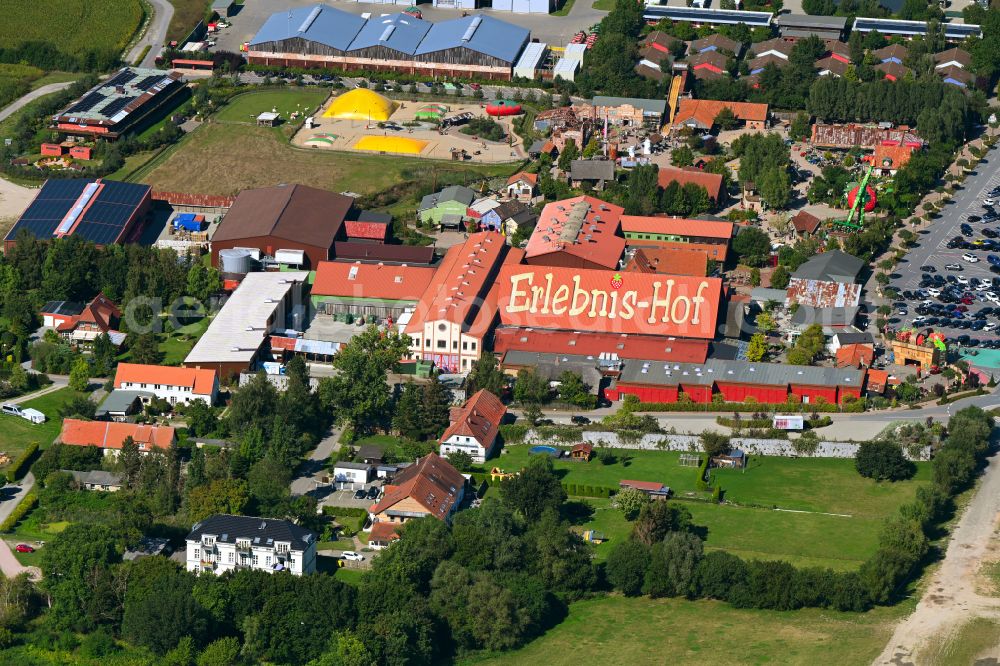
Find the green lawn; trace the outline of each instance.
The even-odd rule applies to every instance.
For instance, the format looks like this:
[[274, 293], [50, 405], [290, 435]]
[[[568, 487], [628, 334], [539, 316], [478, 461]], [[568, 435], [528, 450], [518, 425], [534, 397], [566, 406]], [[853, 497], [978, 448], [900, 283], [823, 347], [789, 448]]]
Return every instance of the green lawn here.
[[280, 89], [249, 93], [236, 96], [215, 115], [215, 119], [220, 122], [244, 122], [254, 124], [257, 116], [263, 112], [269, 112], [275, 109], [281, 114], [283, 120], [288, 121], [293, 111], [300, 111], [308, 115], [316, 111], [321, 103], [330, 95], [330, 89], [311, 87], [286, 87]]
[[62, 420], [59, 414], [59, 409], [76, 394], [68, 388], [63, 388], [53, 392], [25, 402], [22, 406], [36, 409], [44, 413], [48, 419], [42, 424], [33, 424], [21, 417], [0, 414], [0, 429], [4, 433], [0, 440], [0, 449], [14, 459], [32, 442], [38, 442], [42, 448], [48, 447], [60, 432]]
[[83, 76], [79, 73], [69, 72], [54, 71], [48, 73], [32, 82], [31, 87], [34, 90], [49, 84], [69, 82], [75, 81]]
[[482, 655], [459, 662], [463, 666], [505, 666], [516, 665], [577, 666], [583, 664], [698, 664], [715, 665], [772, 663], [787, 665], [835, 664], [839, 666], [867, 665], [879, 654], [891, 634], [892, 625], [913, 607], [907, 603], [891, 608], [879, 608], [862, 615], [810, 609], [787, 612], [734, 609], [721, 602], [610, 597], [572, 603], [567, 619], [521, 650], [496, 656]]
[[356, 586], [360, 585], [364, 570], [348, 568], [338, 568], [335, 573], [335, 577], [351, 585]]

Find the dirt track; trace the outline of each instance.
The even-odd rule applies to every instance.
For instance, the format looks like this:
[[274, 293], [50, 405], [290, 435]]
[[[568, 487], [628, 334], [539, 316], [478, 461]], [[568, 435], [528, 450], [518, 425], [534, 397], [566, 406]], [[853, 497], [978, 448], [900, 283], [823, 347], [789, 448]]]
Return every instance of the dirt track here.
[[[994, 540], [1000, 509], [1000, 453], [993, 453], [980, 486], [955, 528], [944, 559], [932, 578], [915, 611], [898, 625], [886, 648], [873, 664], [880, 665], [904, 665], [921, 663], [919, 656], [923, 650], [934, 644], [942, 643], [964, 624], [976, 617], [983, 617], [1000, 620], [1000, 598], [987, 597], [977, 593], [981, 564], [997, 559]], [[1000, 657], [1000, 646], [996, 646], [989, 656]]]

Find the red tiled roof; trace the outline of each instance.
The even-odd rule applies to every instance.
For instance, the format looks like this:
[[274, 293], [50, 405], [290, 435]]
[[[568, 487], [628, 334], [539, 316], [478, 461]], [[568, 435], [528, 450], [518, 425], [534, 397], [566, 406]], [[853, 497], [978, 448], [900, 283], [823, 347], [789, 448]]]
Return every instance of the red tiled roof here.
[[451, 423], [439, 440], [442, 444], [455, 435], [472, 437], [484, 448], [491, 446], [495, 440], [500, 424], [507, 410], [505, 406], [498, 397], [484, 388], [475, 393], [455, 415]]
[[369, 542], [386, 542], [393, 541], [400, 538], [397, 529], [400, 523], [394, 523], [383, 521], [377, 521], [372, 526], [369, 536]]
[[545, 206], [525, 248], [526, 259], [532, 259], [553, 253], [562, 252], [578, 257], [589, 262], [610, 268], [616, 268], [625, 248], [625, 239], [618, 235], [623, 208], [589, 196], [581, 196], [550, 203]]
[[880, 145], [875, 147], [873, 157], [875, 168], [888, 168], [897, 169], [908, 163], [913, 154], [914, 148], [906, 145], [896, 146]]
[[167, 385], [171, 386], [190, 387], [193, 393], [199, 395], [211, 395], [215, 384], [216, 371], [212, 369], [164, 366], [128, 363], [120, 363], [117, 367], [114, 386], [120, 389], [123, 382]]
[[510, 185], [522, 180], [533, 186], [537, 185], [538, 179], [538, 174], [525, 172], [522, 171], [514, 174], [507, 180], [507, 185]]
[[593, 450], [593, 444], [585, 442], [583, 443], [579, 443], [574, 445], [571, 450], [571, 453], [580, 452], [584, 452], [589, 455]]
[[360, 238], [384, 241], [388, 234], [388, 225], [375, 222], [353, 221], [345, 221], [344, 225], [348, 238]]
[[658, 185], [665, 188], [672, 182], [677, 182], [682, 186], [688, 183], [693, 183], [706, 189], [710, 199], [718, 200], [722, 187], [723, 180], [722, 175], [705, 172], [695, 169], [682, 169], [674, 167], [660, 167], [658, 173]]
[[791, 221], [795, 230], [800, 233], [808, 233], [812, 234], [816, 232], [821, 222], [819, 218], [803, 210], [792, 217]]
[[706, 100], [702, 99], [698, 100], [686, 98], [681, 100], [673, 123], [675, 125], [679, 125], [693, 119], [700, 128], [711, 128], [720, 111], [724, 108], [728, 108], [738, 120], [746, 121], [766, 121], [768, 113], [768, 104]]
[[541, 266], [504, 266], [499, 275], [499, 308], [501, 321], [508, 326], [563, 330], [712, 339], [715, 335], [715, 326], [722, 294], [722, 281], [718, 278], [694, 277]]
[[689, 219], [671, 217], [622, 215], [621, 220], [621, 228], [624, 233], [639, 233], [660, 234], [685, 237], [714, 238], [727, 240], [731, 238], [733, 234], [734, 223], [725, 221]]
[[623, 359], [630, 359], [692, 363], [703, 363], [708, 355], [709, 342], [705, 340], [682, 339], [663, 336], [618, 334], [612, 333], [545, 330], [510, 327], [498, 327], [494, 337], [494, 350], [501, 355], [509, 351], [521, 351], [592, 356], [596, 357], [603, 353], [612, 353]]
[[850, 367], [855, 368], [863, 366], [869, 366], [873, 360], [874, 350], [872, 345], [860, 344], [850, 344], [839, 347], [836, 353], [836, 363], [837, 367]]
[[385, 486], [384, 494], [380, 502], [368, 509], [371, 514], [379, 514], [389, 509], [404, 499], [409, 498], [415, 501], [425, 508], [428, 514], [442, 520], [447, 517], [458, 498], [458, 494], [466, 479], [455, 468], [433, 451], [396, 475], [392, 485]]
[[126, 438], [131, 437], [142, 451], [149, 451], [154, 448], [168, 449], [175, 438], [174, 428], [167, 426], [158, 426], [128, 423], [96, 421], [84, 421], [70, 418], [64, 420], [59, 440], [64, 444], [74, 446], [94, 446], [105, 449], [121, 449]]
[[664, 248], [639, 248], [625, 268], [626, 271], [696, 276], [705, 276], [707, 272], [708, 255], [704, 250], [698, 249]]
[[334, 296], [409, 301], [418, 301], [434, 279], [436, 268], [420, 266], [370, 264], [323, 261], [319, 263], [311, 293], [316, 296]]
[[664, 483], [632, 480], [619, 480], [619, 486], [622, 487], [634, 488], [648, 492], [659, 492], [665, 489]]
[[84, 322], [91, 323], [97, 326], [101, 331], [106, 332], [112, 328], [112, 320], [121, 318], [121, 313], [115, 304], [102, 293], [99, 293], [84, 309], [79, 318], [79, 322]]
[[888, 384], [889, 376], [888, 371], [873, 369], [869, 368], [866, 372], [867, 383], [870, 390], [882, 392]]

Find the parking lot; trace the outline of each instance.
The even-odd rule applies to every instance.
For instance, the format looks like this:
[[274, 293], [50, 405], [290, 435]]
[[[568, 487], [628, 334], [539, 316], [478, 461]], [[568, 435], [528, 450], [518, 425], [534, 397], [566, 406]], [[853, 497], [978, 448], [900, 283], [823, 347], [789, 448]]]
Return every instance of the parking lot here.
[[946, 205], [938, 219], [919, 233], [917, 243], [892, 275], [890, 285], [902, 294], [893, 304], [890, 325], [897, 327], [914, 325], [943, 332], [948, 340], [957, 340], [964, 346], [1000, 347], [996, 326], [1000, 316], [1000, 266], [991, 268], [990, 256], [1000, 263], [1000, 243], [988, 236], [1000, 235], [1000, 214], [996, 204], [984, 206], [984, 200], [1000, 198], [1000, 159], [987, 157], [966, 180], [964, 185]]

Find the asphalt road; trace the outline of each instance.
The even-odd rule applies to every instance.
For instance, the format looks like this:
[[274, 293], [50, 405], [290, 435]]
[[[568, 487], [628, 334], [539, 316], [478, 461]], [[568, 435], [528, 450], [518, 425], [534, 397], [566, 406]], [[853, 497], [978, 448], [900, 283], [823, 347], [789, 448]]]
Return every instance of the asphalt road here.
[[[1000, 159], [992, 151], [979, 165], [974, 173], [968, 176], [963, 186], [945, 206], [940, 217], [918, 236], [918, 246], [911, 249], [893, 274], [891, 285], [900, 291], [917, 289], [925, 265], [933, 266], [941, 276], [960, 275], [966, 278], [977, 277], [989, 281], [995, 276], [990, 272], [986, 257], [990, 252], [983, 250], [948, 249], [946, 245], [953, 236], [962, 236], [960, 226], [968, 221], [970, 215], [983, 215], [982, 201], [989, 190], [1000, 185]], [[981, 339], [992, 337], [989, 333], [943, 328], [944, 333], [954, 336], [962, 333]], [[968, 239], [982, 237], [978, 230], [985, 228], [1000, 228], [998, 221], [988, 224], [975, 222], [970, 224], [976, 233]], [[991, 302], [978, 300], [968, 309], [971, 313], [983, 307], [995, 305]], [[969, 251], [981, 260], [977, 263], [966, 263], [961, 256]], [[960, 274], [945, 270], [944, 265], [953, 263], [962, 266]], [[909, 323], [916, 314], [912, 311], [903, 320]], [[898, 323], [898, 316], [892, 315], [891, 323]]]
[[64, 82], [62, 83], [54, 83], [42, 86], [28, 93], [12, 103], [0, 110], [0, 122], [6, 119], [11, 115], [25, 106], [32, 101], [48, 94], [62, 90], [72, 85], [72, 82]]
[[132, 64], [147, 44], [152, 46], [141, 63], [141, 67], [154, 67], [155, 59], [165, 45], [167, 30], [174, 12], [173, 5], [167, 0], [148, 0], [154, 9], [154, 13], [144, 33], [125, 57], [127, 63]]

